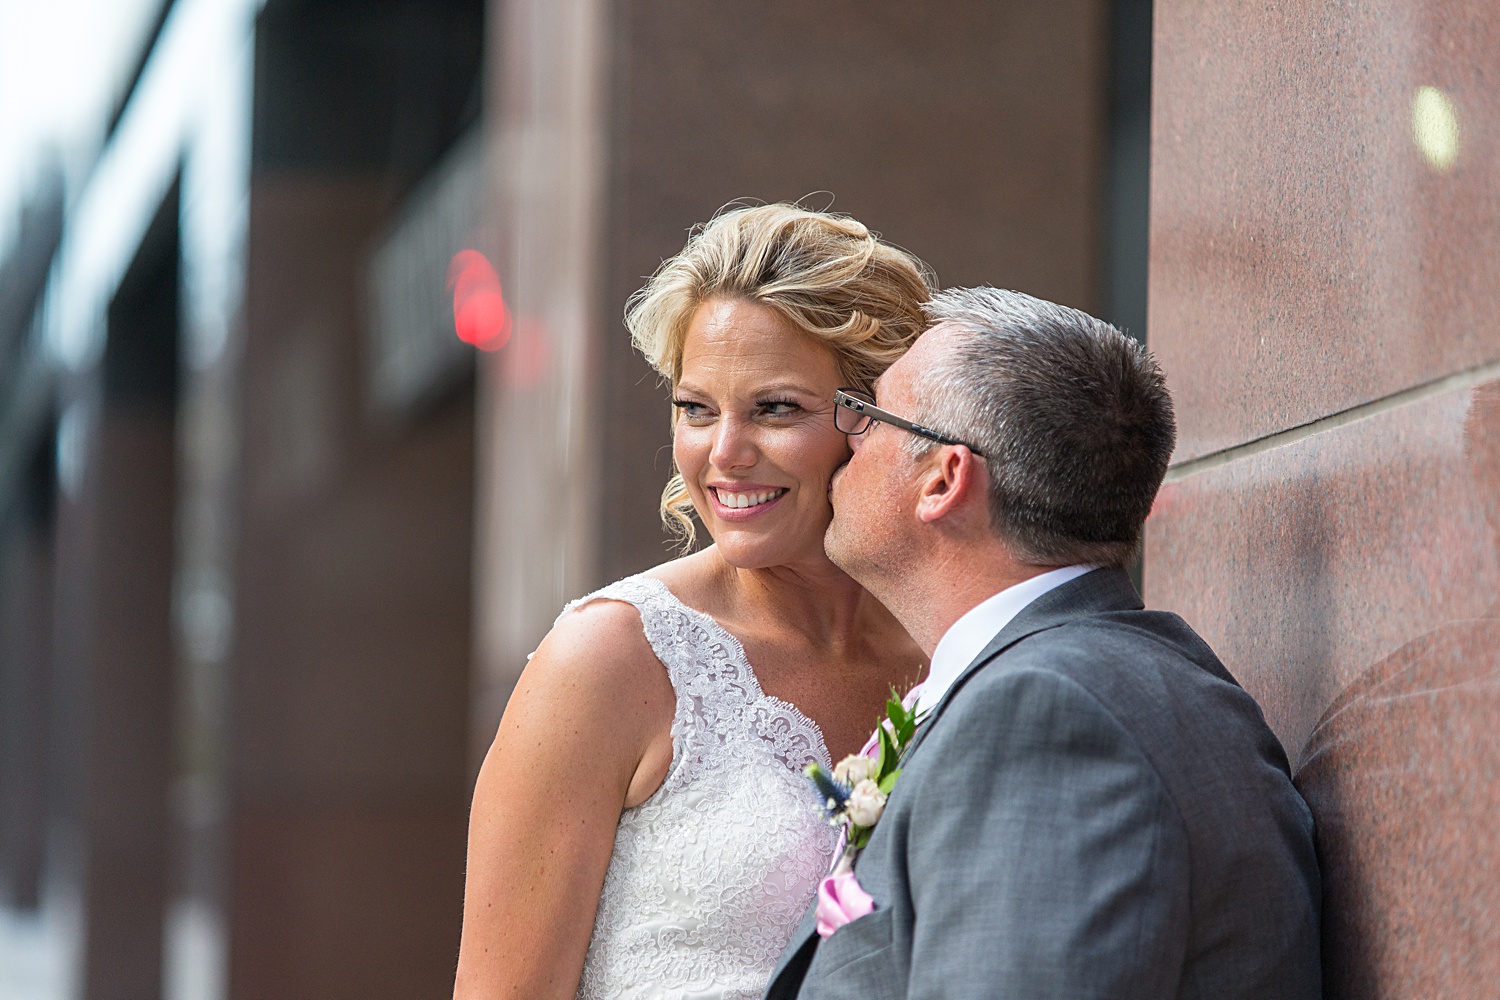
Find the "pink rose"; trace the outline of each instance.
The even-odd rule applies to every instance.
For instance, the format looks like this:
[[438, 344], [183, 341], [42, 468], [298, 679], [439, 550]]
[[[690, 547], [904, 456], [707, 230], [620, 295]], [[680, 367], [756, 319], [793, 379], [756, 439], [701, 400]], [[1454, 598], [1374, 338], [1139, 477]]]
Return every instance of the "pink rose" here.
[[850, 755], [841, 761], [835, 766], [833, 776], [835, 781], [839, 782], [847, 787], [852, 787], [869, 778], [873, 772], [875, 760], [867, 756], [859, 755]]
[[866, 778], [854, 786], [850, 793], [846, 807], [847, 814], [854, 824], [861, 827], [873, 827], [879, 820], [883, 812], [887, 797], [873, 780]]

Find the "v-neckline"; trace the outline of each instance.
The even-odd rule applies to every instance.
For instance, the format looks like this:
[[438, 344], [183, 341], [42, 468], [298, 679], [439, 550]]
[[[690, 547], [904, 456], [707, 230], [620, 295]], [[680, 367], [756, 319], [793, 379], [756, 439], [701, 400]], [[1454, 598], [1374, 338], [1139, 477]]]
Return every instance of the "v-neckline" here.
[[761, 684], [742, 642], [713, 616], [689, 605], [678, 597], [665, 582], [655, 577], [641, 577], [658, 586], [680, 608], [726, 642], [744, 670], [752, 695], [752, 700], [766, 702], [787, 712], [807, 727], [815, 739], [814, 749], [821, 764], [828, 768], [832, 766], [824, 735], [819, 725], [794, 704], [765, 692]]

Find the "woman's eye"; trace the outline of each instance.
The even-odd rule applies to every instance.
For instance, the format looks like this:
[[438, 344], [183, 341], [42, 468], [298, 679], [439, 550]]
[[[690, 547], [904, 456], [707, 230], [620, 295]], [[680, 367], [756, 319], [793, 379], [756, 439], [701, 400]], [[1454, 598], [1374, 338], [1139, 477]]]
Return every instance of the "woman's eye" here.
[[800, 411], [801, 407], [794, 402], [769, 400], [760, 404], [764, 413], [771, 416], [786, 416]]
[[703, 418], [709, 415], [707, 407], [703, 404], [689, 400], [680, 400], [673, 400], [673, 404], [684, 417], [691, 419]]

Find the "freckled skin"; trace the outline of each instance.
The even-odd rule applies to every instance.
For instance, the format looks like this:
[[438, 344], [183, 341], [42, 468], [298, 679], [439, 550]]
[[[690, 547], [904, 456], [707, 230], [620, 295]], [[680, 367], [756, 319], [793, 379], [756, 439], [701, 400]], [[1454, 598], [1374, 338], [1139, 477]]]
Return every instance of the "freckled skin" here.
[[[712, 615], [742, 642], [765, 692], [795, 704], [820, 725], [834, 760], [857, 750], [872, 731], [892, 684], [904, 690], [925, 671], [925, 657], [887, 611], [827, 558], [822, 543], [831, 516], [829, 480], [851, 452], [833, 423], [832, 392], [843, 383], [834, 353], [767, 306], [722, 298], [700, 305], [689, 326], [675, 401], [674, 456], [713, 545], [652, 570], [684, 603]], [[477, 783], [471, 821], [464, 924], [455, 1000], [513, 998], [570, 1000], [576, 992], [621, 809], [640, 804], [660, 786], [670, 764], [674, 692], [630, 605], [600, 600], [565, 616], [545, 639], [519, 680]], [[785, 491], [751, 516], [717, 509], [710, 491], [714, 485]]]
[[[695, 508], [726, 563], [747, 569], [808, 564], [812, 572], [827, 572], [821, 540], [832, 512], [826, 496], [830, 477], [850, 454], [846, 437], [833, 426], [832, 394], [842, 383], [835, 355], [767, 307], [725, 299], [709, 301], [695, 313], [684, 344], [683, 372], [673, 396], [679, 404], [672, 451]], [[717, 515], [708, 493], [709, 483], [732, 484], [738, 482], [788, 489], [772, 510], [753, 522], [732, 522]]]
[[[829, 482], [850, 455], [849, 439], [834, 426], [832, 393], [845, 382], [833, 352], [768, 307], [731, 298], [706, 302], [692, 318], [684, 345], [682, 374], [673, 397], [697, 405], [680, 409], [674, 435], [674, 457], [714, 546], [653, 570], [685, 602], [714, 616], [742, 641], [765, 692], [794, 703], [819, 724], [834, 760], [858, 750], [869, 736], [893, 685], [904, 691], [920, 677], [926, 658], [883, 608], [828, 559], [823, 542], [831, 516]], [[787, 488], [787, 493], [768, 513], [749, 522], [729, 522], [717, 516], [707, 488], [713, 483], [738, 482]]]

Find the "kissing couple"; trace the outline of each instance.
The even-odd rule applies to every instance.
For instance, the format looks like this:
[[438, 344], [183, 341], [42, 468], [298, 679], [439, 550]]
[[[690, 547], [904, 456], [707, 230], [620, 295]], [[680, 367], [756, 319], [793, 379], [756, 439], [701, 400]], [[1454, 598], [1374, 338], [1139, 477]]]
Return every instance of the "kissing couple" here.
[[1155, 360], [1117, 329], [1080, 311], [994, 287], [938, 291], [927, 267], [849, 218], [777, 204], [727, 210], [699, 229], [631, 301], [625, 318], [636, 346], [671, 385], [674, 473], [662, 497], [662, 517], [692, 547], [695, 515], [713, 544], [592, 593], [565, 608], [521, 675], [477, 781], [471, 823], [457, 1000], [880, 998], [1309, 998], [1319, 996], [1319, 883], [1309, 811], [1292, 786], [1284, 753], [1256, 704], [1180, 617], [1145, 609], [1127, 573], [1176, 439], [1171, 399]]

